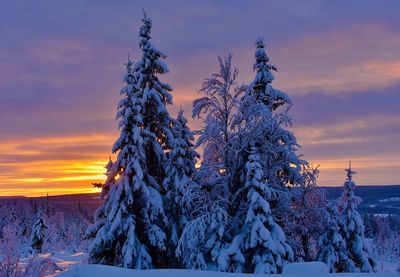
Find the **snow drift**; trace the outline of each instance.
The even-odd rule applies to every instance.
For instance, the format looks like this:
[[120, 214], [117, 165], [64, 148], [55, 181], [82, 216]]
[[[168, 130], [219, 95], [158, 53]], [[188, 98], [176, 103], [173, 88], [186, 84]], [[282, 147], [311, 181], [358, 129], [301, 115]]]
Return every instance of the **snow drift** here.
[[[116, 267], [101, 265], [81, 265], [83, 266], [78, 266], [70, 270], [59, 274], [58, 277], [90, 277], [88, 276], [105, 277], [111, 276], [116, 277], [129, 277], [133, 276], [138, 277], [229, 277], [245, 277], [255, 276], [253, 277], [267, 276], [264, 274], [252, 274], [232, 273], [209, 271], [174, 269], [150, 270], [136, 270]], [[314, 270], [321, 265], [314, 263], [298, 263], [289, 270], [290, 273], [279, 274], [278, 276], [285, 277], [295, 276], [302, 277], [316, 276], [325, 277], [381, 277], [400, 276], [400, 273], [322, 273], [319, 274]], [[298, 268], [297, 274], [291, 269]]]

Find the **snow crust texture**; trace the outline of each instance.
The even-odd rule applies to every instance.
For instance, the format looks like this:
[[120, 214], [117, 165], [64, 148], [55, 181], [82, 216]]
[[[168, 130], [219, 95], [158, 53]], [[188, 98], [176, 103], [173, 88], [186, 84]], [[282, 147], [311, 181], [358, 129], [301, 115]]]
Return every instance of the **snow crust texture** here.
[[[77, 267], [69, 271], [61, 273], [56, 276], [63, 277], [107, 277], [111, 276], [116, 277], [129, 277], [133, 276], [138, 277], [231, 277], [247, 277], [252, 276], [256, 277], [267, 276], [264, 274], [252, 274], [230, 273], [218, 272], [212, 271], [190, 270], [169, 269], [161, 270], [136, 270], [100, 265], [86, 265]], [[324, 273], [317, 273], [307, 267], [309, 265], [300, 265], [300, 268], [296, 268], [302, 271], [281, 274], [278, 276], [285, 277], [295, 276], [302, 277], [318, 276], [321, 277], [396, 277], [400, 276], [400, 273]], [[313, 270], [314, 266], [312, 266]]]

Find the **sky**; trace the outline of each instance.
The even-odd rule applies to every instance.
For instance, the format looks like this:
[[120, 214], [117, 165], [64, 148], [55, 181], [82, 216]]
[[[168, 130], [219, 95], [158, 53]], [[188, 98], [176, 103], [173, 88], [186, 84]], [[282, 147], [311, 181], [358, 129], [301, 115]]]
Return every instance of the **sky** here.
[[[93, 192], [91, 182], [101, 182], [105, 179], [103, 166], [108, 162], [112, 145], [118, 135], [115, 113], [128, 53], [134, 61], [140, 58], [138, 33], [144, 8], [153, 21], [152, 40], [154, 45], [166, 53], [170, 73], [161, 78], [173, 87], [174, 104], [170, 109], [173, 116], [182, 105], [187, 117], [191, 116], [192, 101], [200, 95], [198, 91], [204, 79], [217, 70], [217, 56], [233, 53], [233, 63], [240, 69], [239, 83], [249, 83], [253, 80], [254, 43], [258, 36], [263, 36], [271, 62], [278, 67], [273, 86], [290, 94], [293, 104], [290, 114], [293, 119], [293, 130], [301, 147], [298, 152], [313, 165], [320, 165], [319, 186], [341, 186], [345, 179], [345, 168], [350, 160], [358, 173], [354, 179], [360, 185], [400, 184], [400, 16], [400, 1], [342, 1], [226, 1], [102, 1], [2, 1], [0, 18], [0, 196], [11, 195], [33, 196]], [[201, 128], [200, 120], [190, 120], [190, 126], [194, 129]]]

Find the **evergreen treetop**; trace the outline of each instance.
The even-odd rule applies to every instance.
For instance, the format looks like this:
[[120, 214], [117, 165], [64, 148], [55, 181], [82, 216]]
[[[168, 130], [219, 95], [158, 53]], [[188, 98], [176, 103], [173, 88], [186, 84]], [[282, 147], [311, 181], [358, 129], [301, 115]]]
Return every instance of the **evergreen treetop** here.
[[163, 195], [165, 194], [164, 181], [167, 175], [165, 171], [167, 158], [165, 152], [171, 149], [174, 138], [171, 126], [173, 121], [169, 115], [166, 105], [172, 103], [172, 97], [169, 92], [172, 88], [158, 79], [157, 75], [167, 73], [168, 69], [165, 63], [160, 60], [166, 57], [151, 44], [151, 19], [145, 15], [139, 32], [142, 55], [141, 59], [135, 63], [128, 59], [124, 79], [125, 85], [121, 91], [122, 98], [118, 105], [117, 118], [119, 122], [120, 135], [113, 147], [113, 152], [117, 153], [117, 158], [107, 169], [107, 180], [103, 187], [103, 197], [105, 202], [96, 212], [96, 222], [87, 231], [88, 235], [94, 236], [89, 255], [89, 260], [94, 263], [100, 263], [133, 268], [166, 267], [166, 248], [167, 218], [164, 210]]
[[341, 212], [341, 216], [339, 222], [340, 231], [342, 236], [345, 241], [347, 254], [352, 263], [348, 263], [344, 271], [347, 272], [371, 272], [376, 271], [376, 262], [371, 253], [371, 251], [364, 235], [364, 224], [357, 210], [357, 206], [361, 203], [361, 198], [357, 197], [354, 193], [356, 185], [354, 181], [352, 180], [353, 176], [356, 172], [352, 170], [350, 161], [349, 166], [345, 171], [347, 172], [347, 179], [343, 187], [343, 193], [339, 202], [339, 211]]

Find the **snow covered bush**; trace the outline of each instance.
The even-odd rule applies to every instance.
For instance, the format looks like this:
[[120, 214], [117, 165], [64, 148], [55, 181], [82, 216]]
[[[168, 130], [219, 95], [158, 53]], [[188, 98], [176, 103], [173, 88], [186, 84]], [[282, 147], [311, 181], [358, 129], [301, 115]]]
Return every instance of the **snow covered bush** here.
[[45, 257], [41, 257], [37, 255], [36, 255], [31, 258], [26, 266], [26, 267], [21, 276], [33, 277], [42, 276], [49, 276], [62, 271], [62, 269], [50, 258]]
[[381, 260], [389, 261], [393, 262], [394, 261], [399, 260], [400, 254], [400, 233], [398, 229], [400, 224], [400, 216], [387, 215], [389, 216], [374, 216], [373, 220], [375, 223], [376, 229], [376, 236], [372, 238], [372, 242], [376, 253]]

